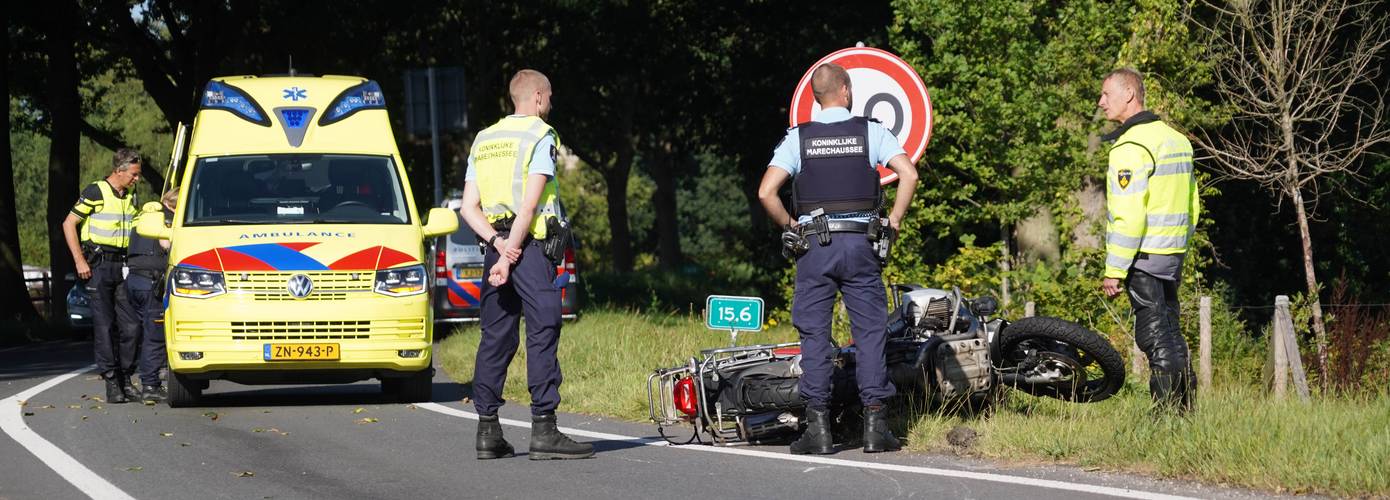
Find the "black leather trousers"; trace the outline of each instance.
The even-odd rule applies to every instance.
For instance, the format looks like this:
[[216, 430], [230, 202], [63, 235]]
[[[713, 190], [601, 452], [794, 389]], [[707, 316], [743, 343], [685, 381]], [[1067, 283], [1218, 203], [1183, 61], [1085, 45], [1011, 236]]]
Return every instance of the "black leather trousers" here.
[[1148, 357], [1151, 372], [1150, 379], [1151, 397], [1161, 406], [1175, 407], [1180, 411], [1190, 410], [1192, 405], [1192, 394], [1195, 377], [1192, 371], [1188, 346], [1181, 332], [1179, 320], [1178, 282], [1159, 278], [1131, 268], [1126, 285], [1132, 308], [1136, 316], [1135, 337], [1137, 345]]

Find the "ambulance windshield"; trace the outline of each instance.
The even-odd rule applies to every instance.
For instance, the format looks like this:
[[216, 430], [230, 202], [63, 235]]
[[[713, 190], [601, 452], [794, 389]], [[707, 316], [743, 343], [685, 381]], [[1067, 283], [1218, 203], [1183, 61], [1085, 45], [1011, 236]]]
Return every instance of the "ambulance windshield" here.
[[186, 209], [185, 225], [276, 224], [330, 223], [335, 224], [407, 224], [410, 220], [397, 171], [390, 156], [311, 154], [285, 154], [212, 157], [200, 159], [195, 167]]

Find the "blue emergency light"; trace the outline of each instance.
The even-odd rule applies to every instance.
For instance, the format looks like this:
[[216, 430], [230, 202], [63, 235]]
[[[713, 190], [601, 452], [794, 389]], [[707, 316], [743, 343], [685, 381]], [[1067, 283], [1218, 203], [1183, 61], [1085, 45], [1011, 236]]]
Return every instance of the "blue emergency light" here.
[[291, 128], [300, 128], [306, 125], [305, 120], [309, 113], [308, 109], [280, 109], [279, 111], [285, 126]]
[[228, 111], [241, 118], [266, 127], [272, 126], [268, 116], [261, 107], [242, 90], [227, 83], [216, 81], [209, 81], [204, 90], [200, 105], [200, 109], [219, 109]]
[[319, 126], [328, 125], [342, 120], [362, 110], [371, 109], [385, 109], [385, 102], [383, 93], [378, 83], [374, 81], [368, 80], [361, 84], [346, 89], [333, 100], [334, 104], [319, 120]]

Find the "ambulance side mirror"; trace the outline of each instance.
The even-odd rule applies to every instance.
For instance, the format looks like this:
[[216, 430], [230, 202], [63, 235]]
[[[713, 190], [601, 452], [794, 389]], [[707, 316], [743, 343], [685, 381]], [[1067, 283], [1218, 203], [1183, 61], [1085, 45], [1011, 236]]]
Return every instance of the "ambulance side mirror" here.
[[136, 231], [141, 235], [150, 238], [166, 240], [170, 238], [173, 230], [164, 224], [164, 218], [162, 214], [163, 208], [160, 202], [151, 201], [146, 203], [142, 206], [141, 215], [137, 218], [136, 225]]
[[458, 228], [458, 219], [453, 210], [447, 208], [437, 207], [432, 209], [428, 212], [425, 225], [422, 228], [422, 236], [426, 238], [430, 238], [448, 234], [455, 232]]

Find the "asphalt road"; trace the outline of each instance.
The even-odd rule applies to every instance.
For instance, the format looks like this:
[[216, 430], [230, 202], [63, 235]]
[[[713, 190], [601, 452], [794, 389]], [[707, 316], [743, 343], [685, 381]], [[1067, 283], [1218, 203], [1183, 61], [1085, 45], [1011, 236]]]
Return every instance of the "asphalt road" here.
[[[852, 449], [825, 458], [791, 457], [783, 447], [664, 446], [653, 426], [582, 415], [561, 415], [560, 424], [580, 440], [594, 443], [599, 454], [593, 459], [572, 461], [527, 461], [528, 414], [524, 403], [503, 408], [506, 437], [519, 449], [516, 459], [475, 461], [472, 448], [476, 421], [470, 405], [461, 404], [466, 389], [440, 373], [434, 381], [434, 403], [407, 405], [386, 402], [374, 382], [335, 386], [244, 386], [215, 380], [202, 408], [171, 409], [163, 405], [107, 404], [92, 397], [105, 395], [101, 381], [87, 368], [91, 363], [90, 343], [64, 342], [0, 350], [0, 398], [9, 398], [0, 410], [0, 499], [125, 498], [300, 498], [371, 499], [419, 497], [480, 498], [953, 498], [1162, 498], [1168, 495], [1205, 498], [1266, 497], [1261, 493], [1061, 467], [1006, 467], [992, 462], [951, 456], [902, 453], [867, 455]], [[53, 380], [76, 370], [83, 371], [55, 384]], [[27, 392], [23, 406], [12, 397]]]

